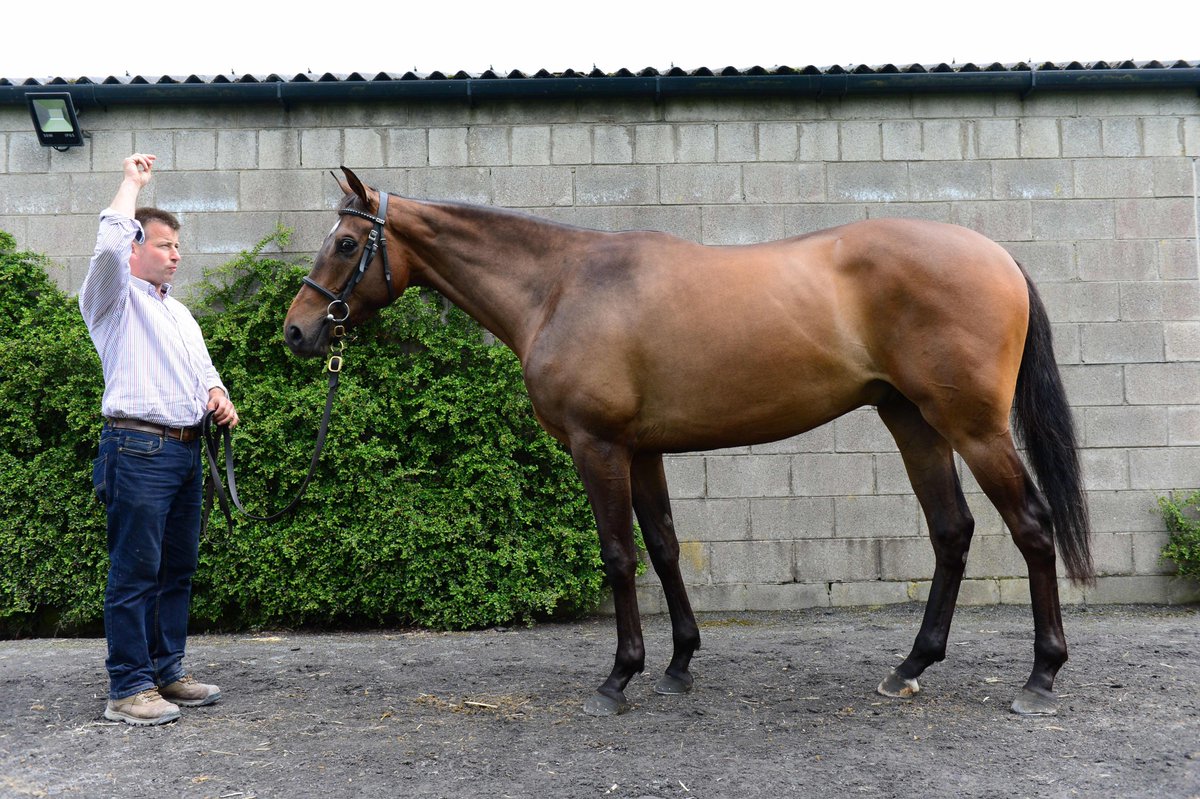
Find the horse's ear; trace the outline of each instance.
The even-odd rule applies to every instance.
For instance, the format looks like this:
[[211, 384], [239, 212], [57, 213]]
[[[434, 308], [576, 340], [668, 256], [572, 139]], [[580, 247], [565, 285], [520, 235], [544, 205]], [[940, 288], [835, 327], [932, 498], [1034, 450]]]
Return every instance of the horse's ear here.
[[330, 173], [342, 190], [344, 194], [348, 195], [354, 193], [350, 187], [343, 179], [339, 177], [331, 170]]
[[347, 195], [352, 191], [362, 200], [364, 204], [369, 204], [368, 193], [366, 188], [356, 175], [347, 167], [341, 165], [341, 168], [346, 177], [350, 191], [346, 191]]

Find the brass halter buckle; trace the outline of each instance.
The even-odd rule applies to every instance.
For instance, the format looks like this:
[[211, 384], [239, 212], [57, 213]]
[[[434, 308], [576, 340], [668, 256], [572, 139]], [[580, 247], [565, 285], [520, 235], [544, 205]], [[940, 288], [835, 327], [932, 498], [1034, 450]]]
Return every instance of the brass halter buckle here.
[[334, 328], [333, 335], [338, 339], [330, 345], [330, 350], [331, 354], [326, 365], [326, 369], [332, 373], [339, 373], [342, 369], [344, 361], [342, 354], [345, 348], [345, 341], [340, 337], [345, 335], [345, 330], [343, 326], [339, 324]]

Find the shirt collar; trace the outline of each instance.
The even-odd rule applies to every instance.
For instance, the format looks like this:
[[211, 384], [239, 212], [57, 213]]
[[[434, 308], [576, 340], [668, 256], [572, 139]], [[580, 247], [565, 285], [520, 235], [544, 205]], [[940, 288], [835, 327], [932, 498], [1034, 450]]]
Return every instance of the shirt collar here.
[[168, 283], [162, 284], [161, 291], [152, 284], [145, 280], [131, 274], [130, 279], [132, 285], [142, 292], [160, 299], [165, 299], [169, 294], [172, 288], [172, 284]]

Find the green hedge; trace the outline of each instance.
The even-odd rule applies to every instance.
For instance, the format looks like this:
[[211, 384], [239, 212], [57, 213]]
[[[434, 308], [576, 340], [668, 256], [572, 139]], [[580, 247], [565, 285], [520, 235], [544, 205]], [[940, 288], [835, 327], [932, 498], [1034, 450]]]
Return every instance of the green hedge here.
[[[532, 414], [516, 359], [506, 347], [487, 344], [475, 322], [439, 299], [410, 291], [358, 332], [348, 352], [322, 465], [297, 513], [271, 524], [239, 520], [231, 532], [217, 512], [201, 545], [201, 566], [194, 586], [193, 621], [224, 629], [299, 624], [342, 625], [413, 623], [449, 630], [579, 614], [595, 607], [602, 592], [602, 572], [591, 514], [567, 453], [540, 430]], [[103, 512], [91, 494], [90, 468], [100, 424], [101, 370], [75, 301], [53, 286], [42, 257], [17, 251], [6, 233], [0, 246], [0, 499], [0, 629], [9, 633], [94, 626], [101, 618], [106, 562]], [[293, 358], [282, 344], [282, 319], [306, 269], [262, 254], [267, 247], [287, 240], [283, 230], [212, 274], [188, 298], [243, 420], [235, 432], [239, 494], [251, 511], [262, 513], [283, 506], [306, 472], [327, 386], [320, 362]]]
[[1200, 579], [1200, 490], [1189, 494], [1179, 495], [1172, 493], [1165, 497], [1158, 497], [1159, 509], [1169, 533], [1169, 539], [1162, 552], [1162, 559], [1173, 561], [1177, 566], [1179, 576]]

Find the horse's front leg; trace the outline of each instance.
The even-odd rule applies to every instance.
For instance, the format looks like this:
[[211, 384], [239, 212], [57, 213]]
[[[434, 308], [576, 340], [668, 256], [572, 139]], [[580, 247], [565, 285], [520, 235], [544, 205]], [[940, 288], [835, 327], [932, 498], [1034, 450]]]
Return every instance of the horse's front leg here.
[[700, 648], [700, 634], [679, 567], [679, 545], [674, 528], [667, 484], [661, 455], [639, 453], [633, 460], [631, 471], [633, 504], [651, 560], [661, 582], [671, 618], [673, 637], [673, 655], [664, 675], [654, 687], [658, 694], [672, 695], [687, 693], [694, 683], [689, 667], [694, 652]]
[[637, 556], [632, 533], [630, 465], [632, 456], [628, 449], [618, 445], [588, 437], [571, 440], [571, 453], [595, 516], [600, 540], [602, 560], [612, 589], [617, 627], [617, 649], [612, 672], [595, 693], [585, 701], [584, 709], [589, 715], [600, 716], [620, 714], [629, 709], [624, 690], [631, 677], [643, 670], [645, 654], [635, 588]]

